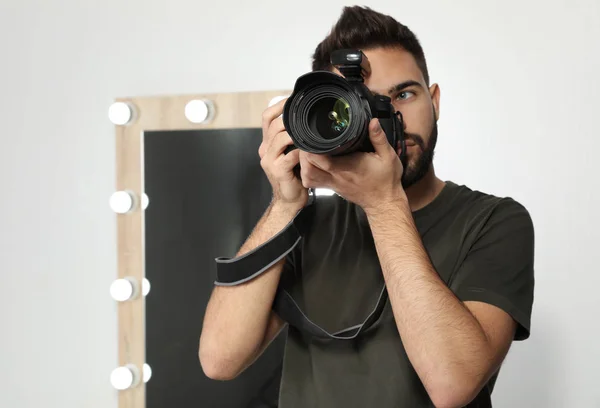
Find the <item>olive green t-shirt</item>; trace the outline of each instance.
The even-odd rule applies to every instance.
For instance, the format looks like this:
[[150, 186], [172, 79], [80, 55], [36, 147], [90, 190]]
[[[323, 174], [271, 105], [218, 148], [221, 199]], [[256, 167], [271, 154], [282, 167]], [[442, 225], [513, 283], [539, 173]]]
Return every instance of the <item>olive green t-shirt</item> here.
[[[432, 203], [412, 214], [435, 270], [460, 300], [486, 302], [501, 308], [513, 317], [518, 324], [515, 340], [525, 340], [529, 335], [534, 286], [534, 232], [530, 215], [522, 205], [510, 198], [500, 198], [449, 182]], [[380, 317], [373, 326], [353, 340], [325, 340], [312, 338], [289, 326], [285, 352], [279, 402], [279, 408], [367, 408], [407, 408], [434, 407], [407, 356], [388, 301]], [[280, 283], [292, 296], [309, 319], [331, 333], [362, 323], [375, 306], [384, 281], [367, 218], [362, 209], [338, 196], [317, 197], [312, 225], [294, 252], [289, 255]], [[491, 408], [491, 395], [497, 375], [495, 375], [468, 407]]]

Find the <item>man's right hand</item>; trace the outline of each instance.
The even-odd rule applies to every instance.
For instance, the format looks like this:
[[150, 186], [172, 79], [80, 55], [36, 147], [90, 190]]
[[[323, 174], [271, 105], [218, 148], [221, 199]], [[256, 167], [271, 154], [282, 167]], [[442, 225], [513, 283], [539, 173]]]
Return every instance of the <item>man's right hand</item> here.
[[294, 173], [293, 168], [299, 164], [299, 149], [294, 149], [284, 154], [287, 147], [294, 144], [286, 130], [281, 116], [286, 99], [285, 98], [264, 111], [262, 120], [263, 140], [258, 151], [261, 161], [261, 166], [269, 180], [273, 190], [273, 204], [296, 210], [300, 210], [308, 201], [308, 189], [302, 186], [302, 181]]

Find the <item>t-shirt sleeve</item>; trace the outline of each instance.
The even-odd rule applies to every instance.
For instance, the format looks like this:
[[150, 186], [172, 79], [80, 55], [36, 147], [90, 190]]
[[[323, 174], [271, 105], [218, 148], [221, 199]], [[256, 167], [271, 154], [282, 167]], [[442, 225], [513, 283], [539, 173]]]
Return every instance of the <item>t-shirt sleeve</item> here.
[[503, 199], [497, 205], [484, 223], [476, 239], [458, 270], [450, 286], [453, 291], [461, 301], [479, 301], [494, 305], [508, 313], [518, 324], [514, 340], [523, 340], [529, 337], [534, 294], [534, 229], [532, 220], [527, 210], [519, 203], [511, 199]]

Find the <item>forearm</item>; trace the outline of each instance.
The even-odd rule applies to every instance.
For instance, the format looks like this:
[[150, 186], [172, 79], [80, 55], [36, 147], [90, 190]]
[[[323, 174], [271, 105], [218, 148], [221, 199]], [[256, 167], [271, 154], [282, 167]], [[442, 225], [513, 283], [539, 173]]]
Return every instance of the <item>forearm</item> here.
[[476, 319], [440, 278], [432, 265], [413, 221], [408, 203], [401, 199], [393, 204], [368, 215], [396, 323], [409, 359], [432, 398], [444, 399], [448, 393], [458, 394], [477, 389], [489, 369], [490, 349], [485, 333]]
[[[272, 305], [285, 260], [282, 260], [252, 280], [236, 286], [215, 286], [206, 309], [200, 341], [200, 359], [205, 370], [231, 372], [236, 372], [245, 367], [252, 361], [263, 346], [268, 327]], [[283, 229], [293, 218], [298, 210], [285, 207], [276, 204], [269, 207], [236, 256], [240, 256], [254, 249], [270, 239]]]

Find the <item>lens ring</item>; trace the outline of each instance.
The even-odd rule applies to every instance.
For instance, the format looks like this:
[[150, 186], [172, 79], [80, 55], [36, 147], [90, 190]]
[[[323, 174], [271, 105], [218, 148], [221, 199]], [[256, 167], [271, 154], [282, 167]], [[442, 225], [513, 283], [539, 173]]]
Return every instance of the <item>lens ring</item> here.
[[[353, 144], [354, 140], [360, 136], [368, 125], [368, 118], [359, 95], [341, 78], [339, 82], [316, 83], [304, 89], [292, 103], [290, 110], [292, 127], [297, 130], [294, 135], [295, 143], [304, 150], [315, 152], [328, 152], [343, 144]], [[314, 105], [326, 99], [343, 100], [348, 108], [349, 124], [338, 137], [328, 138], [314, 132], [309, 125], [308, 117]]]

